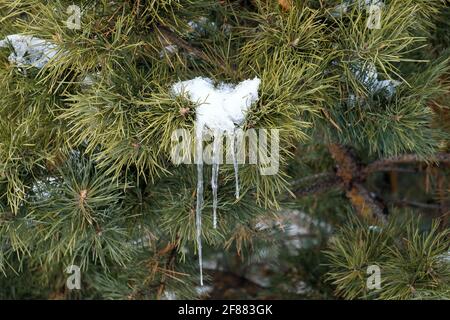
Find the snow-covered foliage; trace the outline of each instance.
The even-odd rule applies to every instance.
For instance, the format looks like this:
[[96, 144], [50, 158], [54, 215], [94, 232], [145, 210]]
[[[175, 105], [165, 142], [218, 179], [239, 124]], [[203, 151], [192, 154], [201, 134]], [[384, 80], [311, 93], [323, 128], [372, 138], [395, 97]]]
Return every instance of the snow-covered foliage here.
[[8, 58], [10, 62], [16, 64], [18, 67], [31, 66], [41, 69], [54, 57], [58, 54], [59, 50], [58, 46], [50, 42], [33, 36], [27, 35], [14, 34], [8, 36], [3, 40], [0, 41], [0, 48], [5, 47], [10, 47], [12, 51]]
[[[197, 199], [196, 214], [197, 242], [199, 254], [200, 276], [200, 281], [203, 286], [202, 267], [201, 214], [203, 203], [203, 150], [202, 143], [204, 130], [208, 129], [212, 130], [219, 135], [226, 133], [232, 136], [231, 143], [235, 173], [236, 187], [236, 198], [239, 198], [238, 166], [234, 141], [234, 132], [236, 127], [242, 125], [245, 119], [246, 114], [251, 105], [259, 99], [258, 91], [261, 81], [259, 78], [243, 81], [236, 85], [222, 83], [215, 87], [213, 80], [208, 78], [198, 77], [191, 80], [183, 81], [175, 83], [172, 87], [173, 94], [177, 96], [184, 96], [197, 105], [196, 112], [196, 144], [197, 166]], [[219, 166], [219, 157], [220, 143], [217, 136], [215, 137], [213, 149], [213, 166], [211, 183], [213, 191], [213, 220], [214, 228], [217, 228], [217, 198]]]
[[377, 94], [383, 92], [387, 98], [391, 98], [395, 93], [397, 85], [398, 86], [402, 83], [395, 80], [378, 80], [378, 73], [375, 64], [368, 64], [364, 66], [360, 64], [356, 64], [352, 67], [355, 76], [364, 86], [370, 94]]
[[258, 91], [261, 80], [258, 78], [243, 81], [236, 85], [221, 83], [216, 87], [211, 79], [200, 77], [190, 80], [179, 82], [173, 85], [172, 89], [175, 95], [185, 95], [193, 102], [198, 104], [196, 111], [196, 117], [197, 125], [200, 131], [205, 125], [208, 129], [224, 131], [232, 133], [237, 125], [241, 125], [244, 122], [246, 113], [252, 104], [259, 99]]
[[333, 16], [337, 17], [342, 16], [342, 15], [347, 13], [353, 6], [355, 6], [360, 9], [363, 9], [368, 7], [372, 5], [373, 6], [378, 6], [382, 7], [384, 4], [383, 0], [347, 0], [342, 2], [342, 4], [337, 5], [334, 9], [332, 13]]

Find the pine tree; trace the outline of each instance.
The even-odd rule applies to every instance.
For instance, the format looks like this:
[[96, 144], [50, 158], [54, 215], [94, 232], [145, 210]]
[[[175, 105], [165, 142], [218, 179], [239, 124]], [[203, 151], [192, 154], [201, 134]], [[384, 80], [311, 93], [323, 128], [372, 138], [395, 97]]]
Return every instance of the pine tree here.
[[[61, 299], [274, 298], [365, 299], [450, 299], [449, 226], [450, 121], [449, 102], [449, 6], [444, 0], [257, 0], [243, 1], [193, 0], [79, 0], [0, 0], [0, 297], [4, 299], [30, 298]], [[209, 114], [220, 125], [230, 124], [243, 132], [269, 130], [268, 150], [277, 145], [278, 166], [276, 174], [264, 174], [265, 162], [247, 163], [189, 164], [173, 162], [174, 132], [184, 132], [196, 138], [199, 120], [207, 108], [182, 84], [203, 85], [220, 98], [229, 98], [228, 108], [237, 107], [240, 84], [253, 79], [257, 87], [244, 113]], [[73, 266], [80, 268], [81, 290], [67, 288]], [[184, 152], [194, 159], [198, 141], [193, 141]], [[224, 147], [232, 158], [242, 145]], [[205, 148], [216, 136], [206, 136]], [[206, 286], [200, 286], [202, 270]], [[198, 263], [199, 253], [203, 256], [202, 267]]]

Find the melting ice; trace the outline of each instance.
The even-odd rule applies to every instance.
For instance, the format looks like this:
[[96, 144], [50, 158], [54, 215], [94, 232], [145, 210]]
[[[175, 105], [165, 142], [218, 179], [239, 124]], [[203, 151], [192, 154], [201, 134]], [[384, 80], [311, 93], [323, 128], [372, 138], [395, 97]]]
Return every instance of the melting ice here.
[[217, 201], [219, 166], [219, 154], [222, 134], [226, 134], [230, 137], [231, 143], [231, 151], [235, 173], [236, 187], [235, 196], [239, 197], [238, 165], [237, 160], [235, 142], [235, 130], [238, 126], [242, 125], [245, 119], [246, 113], [252, 104], [259, 99], [258, 92], [261, 80], [257, 77], [243, 81], [236, 85], [223, 83], [216, 86], [210, 78], [198, 77], [191, 80], [183, 81], [175, 83], [172, 87], [172, 92], [176, 95], [183, 95], [193, 102], [197, 104], [196, 113], [196, 148], [197, 170], [197, 194], [196, 217], [196, 234], [199, 253], [200, 279], [201, 285], [203, 285], [202, 266], [201, 215], [203, 203], [203, 148], [202, 144], [204, 131], [207, 129], [214, 131], [214, 138], [212, 154], [212, 175], [211, 182], [213, 194], [213, 223], [215, 229], [217, 226]]

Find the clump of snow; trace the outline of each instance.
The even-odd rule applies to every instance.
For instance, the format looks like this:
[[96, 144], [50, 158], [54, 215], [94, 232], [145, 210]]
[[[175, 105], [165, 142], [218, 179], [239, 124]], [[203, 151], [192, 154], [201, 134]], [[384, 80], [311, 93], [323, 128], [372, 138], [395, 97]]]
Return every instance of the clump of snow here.
[[450, 249], [449, 251], [441, 256], [442, 257], [442, 261], [446, 263], [449, 263], [450, 265]]
[[[196, 145], [197, 167], [197, 193], [196, 216], [196, 235], [198, 251], [200, 272], [200, 284], [203, 285], [203, 275], [202, 270], [203, 266], [202, 253], [201, 228], [202, 222], [201, 218], [203, 202], [203, 147], [202, 145], [204, 130], [207, 129], [213, 130], [218, 136], [225, 132], [231, 135], [231, 152], [233, 156], [233, 163], [235, 172], [236, 190], [236, 198], [239, 198], [238, 166], [235, 147], [235, 131], [236, 127], [243, 124], [247, 112], [251, 105], [259, 99], [258, 91], [261, 80], [257, 77], [243, 81], [236, 85], [222, 83], [216, 86], [210, 78], [197, 77], [191, 80], [183, 81], [175, 83], [172, 87], [173, 94], [177, 96], [184, 96], [197, 105], [196, 112]], [[219, 161], [218, 153], [220, 149], [220, 144], [215, 140], [213, 151], [213, 166], [211, 183], [213, 191], [213, 226], [217, 229], [217, 193], [218, 187]]]
[[357, 6], [359, 9], [363, 9], [364, 7], [368, 7], [372, 5], [378, 6], [382, 6], [384, 5], [383, 0], [346, 0], [341, 4], [336, 6], [333, 10], [331, 14], [336, 17], [342, 16], [342, 15], [347, 13], [349, 9], [353, 6]]
[[265, 232], [282, 231], [287, 236], [284, 242], [289, 251], [294, 255], [298, 249], [307, 248], [317, 243], [317, 238], [311, 236], [316, 228], [327, 234], [331, 234], [333, 230], [331, 225], [323, 221], [318, 220], [303, 212], [296, 210], [287, 210], [281, 216], [276, 219], [264, 220], [258, 221], [255, 225], [255, 229], [259, 232]]
[[252, 104], [259, 99], [258, 92], [261, 80], [256, 77], [253, 79], [243, 81], [236, 85], [222, 83], [217, 86], [215, 86], [212, 80], [208, 78], [198, 77], [193, 79], [176, 83], [172, 86], [172, 90], [175, 95], [184, 95], [193, 102], [198, 104], [196, 111], [197, 130], [203, 130], [205, 126], [209, 129], [232, 133], [236, 126], [240, 125], [244, 122], [246, 113]]
[[60, 187], [60, 181], [55, 177], [51, 176], [41, 180], [36, 180], [33, 185], [31, 189], [35, 198], [40, 201], [47, 200], [51, 198], [53, 190], [55, 190]]
[[213, 21], [207, 18], [202, 16], [195, 20], [188, 21], [189, 30], [188, 31], [188, 35], [192, 37], [193, 36], [206, 36], [210, 33], [215, 33], [220, 32], [226, 35], [230, 34], [232, 30], [232, 25], [225, 23], [218, 25]]
[[176, 294], [172, 291], [164, 291], [164, 295], [161, 298], [161, 300], [177, 300], [177, 298]]
[[369, 231], [377, 232], [381, 232], [382, 230], [383, 229], [378, 226], [372, 225], [368, 227]]
[[368, 91], [372, 94], [385, 93], [386, 97], [390, 98], [394, 95], [396, 91], [396, 87], [402, 83], [395, 80], [378, 80], [378, 73], [376, 67], [372, 62], [363, 66], [360, 64], [356, 64], [352, 66], [352, 70], [357, 80], [361, 82]]
[[160, 51], [159, 56], [160, 54], [160, 58], [164, 58], [165, 55], [170, 56], [177, 53], [178, 51], [179, 50], [177, 45], [176, 45], [171, 44], [166, 46]]
[[151, 242], [151, 238], [148, 236], [144, 236], [135, 240], [131, 240], [130, 243], [131, 245], [139, 247], [145, 248], [149, 247]]
[[84, 77], [80, 78], [81, 79], [80, 84], [85, 87], [89, 87], [92, 86], [98, 82], [100, 82], [99, 81], [101, 77], [101, 72], [99, 71], [95, 72], [92, 72], [85, 75]]
[[211, 286], [200, 286], [195, 288], [198, 296], [201, 297], [207, 296], [212, 292], [214, 288]]
[[25, 35], [16, 34], [7, 36], [4, 40], [0, 40], [0, 48], [5, 47], [11, 47], [13, 51], [8, 58], [10, 62], [15, 64], [20, 67], [29, 66], [33, 66], [37, 68], [41, 68], [59, 52], [58, 46], [48, 41], [33, 36]]
[[207, 35], [208, 31], [217, 31], [217, 27], [216, 23], [211, 21], [207, 18], [205, 17], [201, 17], [195, 21], [193, 20], [189, 21], [188, 24], [191, 33], [194, 32], [198, 34], [199, 35], [203, 36]]

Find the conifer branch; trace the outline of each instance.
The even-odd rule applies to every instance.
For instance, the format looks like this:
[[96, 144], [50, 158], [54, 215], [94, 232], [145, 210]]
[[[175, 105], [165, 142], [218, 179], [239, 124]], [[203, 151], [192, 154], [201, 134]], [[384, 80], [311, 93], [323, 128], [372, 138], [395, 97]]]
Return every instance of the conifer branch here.
[[357, 211], [362, 216], [371, 219], [375, 217], [382, 223], [386, 223], [386, 218], [384, 213], [386, 209], [382, 203], [374, 198], [371, 194], [365, 187], [363, 183], [365, 179], [362, 173], [362, 167], [359, 161], [353, 153], [351, 149], [338, 144], [332, 144], [327, 147], [336, 163], [336, 174], [342, 181], [346, 189], [346, 195]]
[[295, 197], [301, 197], [308, 196], [321, 193], [337, 187], [339, 188], [343, 187], [341, 179], [334, 174], [325, 173], [323, 174], [319, 174], [315, 175], [305, 178], [300, 181], [295, 182], [295, 184], [300, 184], [298, 183], [306, 181], [319, 180], [306, 187], [300, 188], [294, 191]]
[[[78, 9], [74, 1], [0, 0], [0, 299], [61, 297], [65, 274], [61, 266], [78, 265], [83, 273], [82, 290], [65, 289], [64, 298], [141, 299], [171, 297], [197, 299], [198, 244], [205, 240], [211, 246], [203, 252], [204, 261], [216, 261], [219, 267], [211, 271], [214, 285], [245, 286], [257, 296], [262, 289], [281, 298], [297, 295], [299, 281], [309, 288], [296, 297], [333, 298], [449, 298], [450, 271], [441, 261], [448, 256], [448, 233], [437, 232], [426, 223], [408, 224], [395, 222], [412, 213], [431, 212], [430, 217], [442, 217], [442, 229], [448, 230], [449, 115], [447, 106], [449, 86], [448, 11], [441, 0], [385, 0], [383, 9], [380, 29], [371, 29], [366, 25], [368, 12], [364, 1], [286, 0], [257, 1], [177, 0], [78, 1], [81, 11], [70, 17], [69, 8]], [[249, 96], [241, 93], [239, 83], [248, 78], [258, 82], [244, 113], [238, 112], [243, 129], [276, 129], [280, 137], [267, 144], [276, 155], [276, 173], [262, 175], [263, 165], [221, 163], [218, 175], [212, 173], [213, 166], [205, 164], [200, 178], [198, 165], [171, 162], [175, 132], [194, 133], [204, 103], [173, 94], [169, 88], [195, 77], [206, 81], [194, 91], [214, 93], [219, 117], [213, 121], [232, 130], [236, 105], [233, 92], [243, 101]], [[375, 263], [383, 266], [383, 290], [367, 292], [366, 267]], [[283, 204], [291, 205], [291, 196], [305, 197], [333, 190], [340, 194], [305, 200], [301, 209], [278, 213]], [[372, 193], [368, 183], [383, 190], [383, 197], [395, 212], [380, 229], [372, 221], [386, 222], [384, 202]], [[252, 284], [255, 265], [275, 286]], [[192, 210], [196, 187], [203, 182], [204, 190], [198, 213]], [[293, 172], [315, 173], [291, 183], [286, 180]], [[383, 171], [417, 173], [398, 180], [395, 175], [373, 174]], [[343, 219], [351, 202], [357, 223]], [[331, 249], [330, 265], [323, 267], [325, 245]], [[379, 160], [367, 163], [356, 155], [364, 153]], [[231, 292], [226, 288], [215, 287], [214, 296]], [[322, 280], [329, 274], [336, 292]], [[253, 148], [253, 138], [249, 135], [244, 147]], [[421, 186], [426, 166], [425, 198]], [[324, 145], [322, 141], [340, 141], [344, 144]], [[201, 230], [196, 228], [197, 217], [201, 218]], [[236, 200], [236, 184], [242, 191]], [[217, 229], [211, 211], [217, 213]], [[231, 119], [220, 118], [223, 111]]]
[[[165, 265], [165, 270], [170, 273], [171, 271], [174, 267], [176, 261], [176, 257], [179, 244], [179, 237], [177, 237], [175, 241], [168, 243], [166, 247], [161, 250], [158, 254], [159, 255], [166, 255], [167, 253], [167, 259]], [[167, 277], [166, 273], [163, 273], [162, 275], [160, 284], [157, 290], [157, 298], [159, 299], [164, 293], [166, 287]]]
[[377, 171], [383, 170], [389, 166], [401, 164], [410, 164], [426, 162], [431, 162], [440, 163], [446, 165], [450, 165], [450, 153], [440, 153], [429, 159], [424, 159], [417, 155], [413, 154], [403, 155], [398, 157], [394, 157], [383, 159], [378, 160], [370, 164], [364, 169], [364, 173], [366, 174]]
[[427, 203], [423, 203], [415, 201], [412, 201], [404, 199], [387, 199], [387, 202], [393, 204], [397, 206], [406, 206], [416, 208], [424, 209], [437, 210], [441, 210], [441, 205], [439, 204]]
[[229, 72], [226, 66], [224, 61], [218, 57], [211, 57], [204, 52], [200, 49], [194, 46], [187, 41], [181, 38], [175, 33], [168, 28], [164, 26], [158, 26], [157, 31], [160, 35], [164, 42], [172, 44], [177, 46], [185, 50], [190, 54], [204, 61], [225, 71], [225, 72]]
[[210, 59], [204, 52], [199, 49], [195, 47], [185, 40], [179, 37], [173, 32], [168, 28], [163, 26], [158, 26], [157, 30], [163, 39], [168, 43], [174, 44], [185, 50], [189, 53], [206, 62], [211, 63]]
[[219, 283], [218, 287], [222, 285], [226, 287], [232, 285], [233, 287], [246, 288], [253, 290], [262, 290], [266, 289], [266, 288], [244, 276], [244, 275], [237, 274], [231, 271], [223, 270], [210, 269], [206, 268], [207, 273], [211, 274], [217, 283]]

